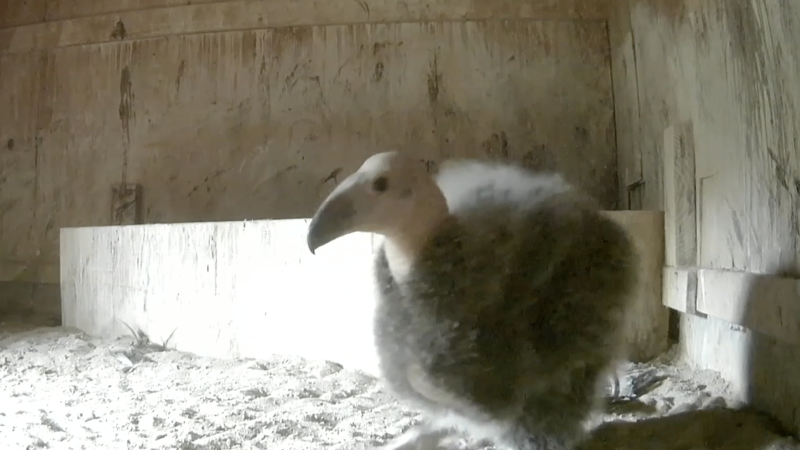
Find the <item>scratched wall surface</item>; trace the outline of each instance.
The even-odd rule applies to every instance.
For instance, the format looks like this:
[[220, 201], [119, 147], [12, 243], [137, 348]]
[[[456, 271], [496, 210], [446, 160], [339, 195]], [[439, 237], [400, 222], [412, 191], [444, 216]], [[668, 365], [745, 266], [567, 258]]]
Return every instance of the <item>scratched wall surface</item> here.
[[[692, 123], [695, 160], [697, 266], [708, 268], [800, 277], [800, 2], [789, 0], [716, 0], [712, 1], [636, 0], [620, 2], [610, 23], [617, 115], [619, 136], [620, 187], [622, 201], [647, 209], [663, 209], [663, 132], [670, 124]], [[698, 367], [720, 371], [733, 385], [742, 398], [774, 414], [796, 431], [800, 431], [800, 348], [720, 320], [683, 314], [681, 318], [681, 344], [685, 358]], [[800, 317], [782, 317], [786, 321], [800, 321]]]
[[255, 2], [251, 0], [7, 0], [0, 3], [0, 29], [23, 25], [34, 25], [7, 33], [18, 36], [12, 40], [28, 45], [50, 44], [60, 46], [78, 43], [101, 42], [120, 38], [121, 31], [132, 38], [138, 38], [194, 32], [257, 28], [268, 26], [319, 25], [343, 23], [470, 20], [492, 18], [555, 20], [604, 20], [608, 18], [609, 7], [615, 0], [335, 0], [328, 1], [310, 0], [271, 0]]
[[[287, 2], [144, 2], [117, 2], [117, 14], [109, 2], [31, 2], [29, 9], [9, 8], [23, 25], [39, 4], [44, 22], [0, 29], [0, 98], [9, 104], [0, 119], [0, 201], [5, 206], [0, 220], [0, 280], [58, 281], [58, 228], [121, 223], [119, 217], [135, 217], [114, 209], [133, 205], [128, 187], [127, 200], [115, 202], [112, 193], [120, 183], [141, 184], [141, 222], [161, 223], [307, 217], [341, 177], [354, 170], [371, 153], [392, 149], [409, 152], [433, 165], [445, 157], [468, 156], [514, 160], [538, 169], [557, 169], [612, 209], [617, 198], [615, 142], [608, 36], [600, 1], [591, 7], [582, 2], [500, 2], [495, 10], [481, 2], [454, 0], [426, 4], [407, 3], [404, 10], [392, 2], [328, 2], [335, 20], [343, 9], [354, 16], [353, 25], [311, 24], [323, 16], [291, 11]], [[262, 24], [248, 22], [263, 12]], [[525, 20], [496, 19], [518, 15]]]

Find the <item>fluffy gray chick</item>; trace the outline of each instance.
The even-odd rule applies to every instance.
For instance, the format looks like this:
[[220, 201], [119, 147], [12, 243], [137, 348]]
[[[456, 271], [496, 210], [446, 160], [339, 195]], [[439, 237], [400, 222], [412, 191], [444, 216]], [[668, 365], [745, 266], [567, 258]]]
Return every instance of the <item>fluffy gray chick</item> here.
[[464, 160], [446, 163], [435, 180], [420, 163], [394, 151], [372, 156], [325, 199], [310, 223], [307, 240], [312, 253], [321, 246], [351, 232], [374, 232], [386, 238], [376, 256], [375, 271], [379, 292], [375, 320], [375, 338], [383, 379], [393, 395], [425, 414], [428, 420], [386, 446], [396, 450], [437, 449], [441, 439], [454, 430], [517, 450], [573, 449], [586, 434], [584, 424], [591, 412], [601, 406], [601, 387], [616, 359], [624, 356], [623, 329], [635, 280], [637, 256], [625, 230], [599, 213], [594, 203], [578, 194], [557, 175], [535, 175], [518, 167]]

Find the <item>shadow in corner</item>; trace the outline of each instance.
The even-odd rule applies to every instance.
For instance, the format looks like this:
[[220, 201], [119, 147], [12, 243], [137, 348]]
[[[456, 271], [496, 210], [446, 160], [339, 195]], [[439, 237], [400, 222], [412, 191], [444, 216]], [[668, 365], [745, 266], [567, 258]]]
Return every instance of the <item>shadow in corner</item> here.
[[[743, 323], [749, 329], [743, 332], [742, 344], [743, 372], [741, 376], [744, 381], [745, 401], [754, 408], [774, 416], [791, 434], [800, 435], [800, 346], [789, 342], [800, 340], [800, 262], [794, 261], [781, 267], [771, 276], [756, 277], [749, 289]], [[784, 339], [778, 339], [761, 332], [766, 327], [777, 327], [776, 331], [784, 335]], [[776, 277], [785, 278], [776, 283]], [[779, 303], [774, 300], [779, 297], [783, 298]]]
[[0, 339], [17, 332], [25, 331], [41, 327], [53, 327], [61, 325], [60, 285], [56, 284], [50, 284], [15, 281], [0, 282]]
[[[754, 277], [754, 281], [746, 290], [747, 303], [742, 323], [754, 328], [778, 322], [783, 324], [784, 333], [789, 339], [779, 340], [753, 330], [746, 330], [716, 318], [701, 319], [695, 326], [707, 327], [706, 333], [701, 333], [705, 348], [712, 346], [717, 354], [712, 369], [724, 371], [726, 376], [740, 380], [747, 407], [743, 409], [709, 409], [685, 412], [631, 422], [620, 421], [608, 422], [597, 427], [588, 441], [581, 446], [579, 450], [800, 450], [800, 444], [796, 437], [800, 429], [800, 346], [787, 343], [792, 337], [789, 333], [800, 331], [800, 275], [793, 269], [780, 271], [772, 276]], [[652, 414], [647, 405], [637, 401], [617, 406], [626, 409], [621, 413], [640, 414]], [[776, 283], [776, 276], [795, 280], [794, 285], [789, 281]], [[784, 298], [782, 302], [775, 302], [776, 295]]]
[[[716, 409], [718, 410], [691, 411], [668, 416], [631, 422], [614, 421], [603, 424], [596, 428], [590, 439], [581, 446], [579, 450], [798, 450], [797, 442], [783, 437], [784, 433], [779, 424], [769, 417], [754, 410]], [[771, 435], [764, 430], [771, 431]]]

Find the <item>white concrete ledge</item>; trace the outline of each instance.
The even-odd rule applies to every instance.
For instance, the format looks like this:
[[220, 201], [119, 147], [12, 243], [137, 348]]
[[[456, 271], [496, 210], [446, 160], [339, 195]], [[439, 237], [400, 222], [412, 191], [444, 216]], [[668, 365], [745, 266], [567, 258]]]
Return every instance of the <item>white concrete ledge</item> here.
[[683, 313], [711, 317], [755, 331], [792, 345], [800, 345], [800, 293], [800, 279], [764, 274], [692, 267], [665, 267], [663, 271], [664, 285], [664, 305]]
[[111, 336], [130, 333], [125, 324], [141, 330], [157, 343], [165, 340], [174, 332], [169, 347], [202, 355], [221, 357], [260, 357], [284, 353], [331, 360], [372, 372], [376, 363], [371, 337], [373, 293], [372, 273], [373, 237], [368, 234], [353, 234], [320, 248], [315, 257], [308, 251], [305, 238], [308, 220], [287, 220], [75, 228], [61, 230], [62, 286], [63, 325], [77, 327], [92, 335]]
[[[63, 323], [99, 337], [130, 334], [128, 327], [142, 331], [156, 344], [168, 340], [171, 348], [214, 357], [264, 357], [274, 354], [292, 354], [334, 361], [375, 374], [377, 362], [372, 339], [372, 321], [375, 293], [371, 267], [377, 237], [359, 232], [323, 246], [314, 257], [308, 250], [305, 242], [308, 219], [290, 220], [68, 228], [61, 230], [61, 278]], [[663, 248], [663, 221], [661, 213], [627, 211], [609, 213], [629, 229], [647, 254], [642, 270], [648, 270], [631, 339], [646, 358], [667, 348], [667, 310], [660, 301]]]

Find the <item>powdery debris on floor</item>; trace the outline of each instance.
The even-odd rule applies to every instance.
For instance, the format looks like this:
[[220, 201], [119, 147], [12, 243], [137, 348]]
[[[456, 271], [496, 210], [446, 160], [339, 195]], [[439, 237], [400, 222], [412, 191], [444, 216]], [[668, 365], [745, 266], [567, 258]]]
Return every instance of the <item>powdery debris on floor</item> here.
[[[349, 449], [374, 449], [419, 421], [417, 414], [401, 406], [381, 388], [380, 382], [363, 373], [347, 370], [335, 363], [280, 356], [265, 360], [220, 360], [169, 350], [130, 338], [94, 339], [72, 328], [43, 328], [20, 333], [0, 334], [0, 433], [3, 449], [258, 449], [283, 450]], [[626, 367], [616, 397], [585, 450], [657, 449], [662, 450], [800, 450], [797, 441], [779, 436], [769, 420], [755, 413], [728, 409], [726, 386], [713, 373], [694, 373], [670, 363], [670, 354], [652, 363]], [[453, 443], [454, 448], [491, 448], [460, 440]]]

